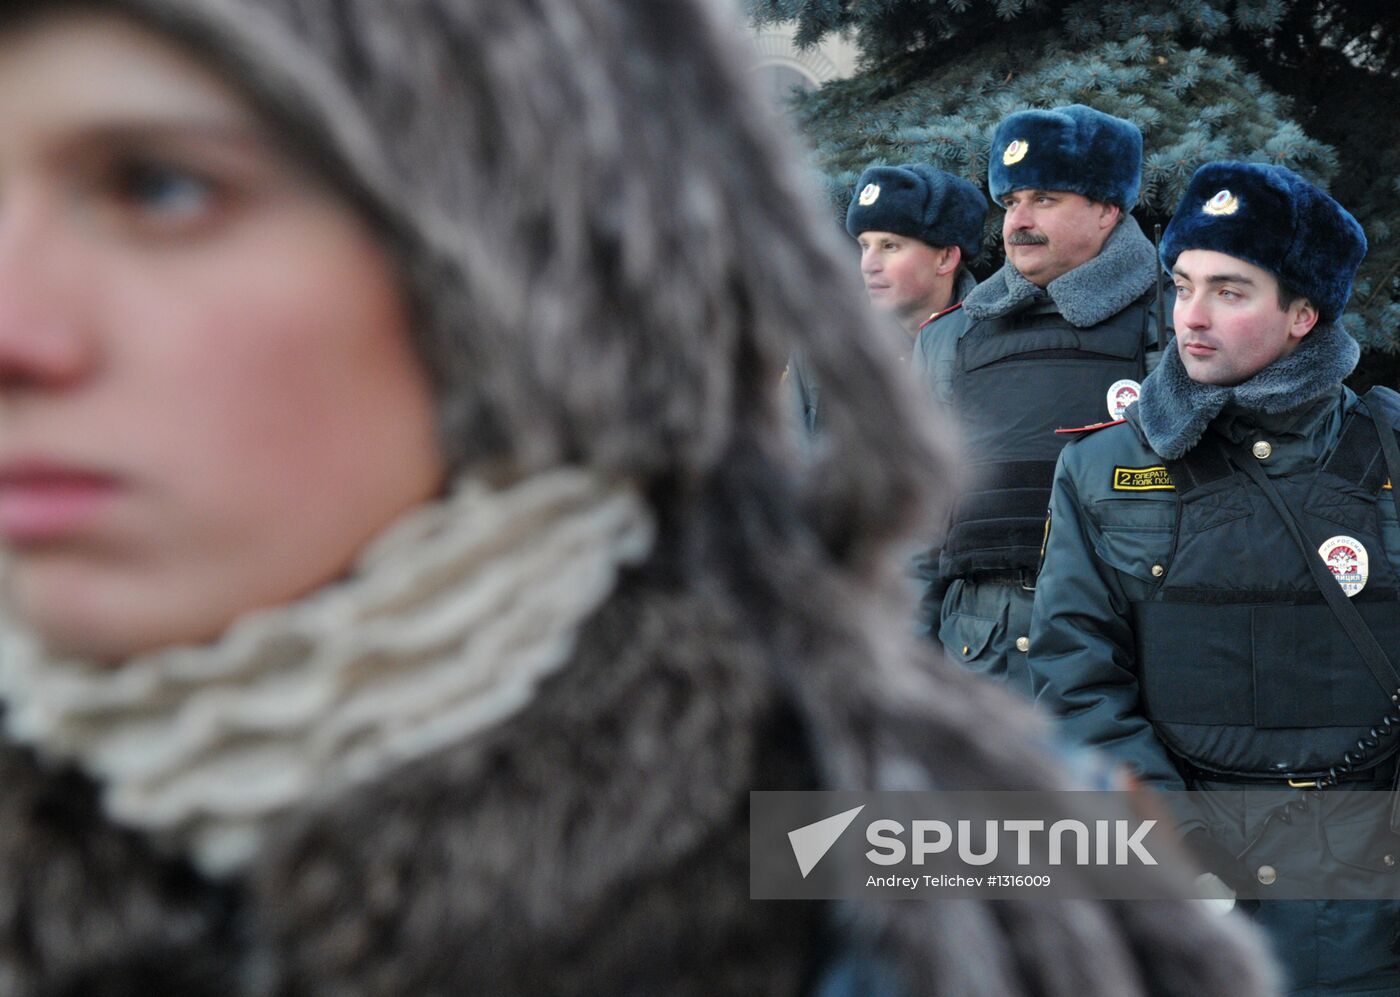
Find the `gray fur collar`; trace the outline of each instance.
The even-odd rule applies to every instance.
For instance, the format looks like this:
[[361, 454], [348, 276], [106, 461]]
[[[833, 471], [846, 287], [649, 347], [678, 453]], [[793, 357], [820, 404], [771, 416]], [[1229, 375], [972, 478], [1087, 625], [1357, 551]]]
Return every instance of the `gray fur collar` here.
[[1152, 449], [1164, 459], [1178, 459], [1199, 441], [1208, 426], [1228, 404], [1245, 411], [1273, 415], [1295, 410], [1335, 391], [1359, 360], [1359, 346], [1338, 322], [1315, 328], [1296, 349], [1237, 386], [1229, 387], [1199, 383], [1190, 378], [1174, 345], [1165, 351], [1160, 365], [1144, 380], [1140, 400], [1134, 405], [1134, 418]]
[[1006, 315], [1048, 295], [1062, 316], [1075, 327], [1086, 328], [1096, 325], [1120, 311], [1147, 291], [1156, 279], [1158, 270], [1156, 252], [1132, 215], [1125, 215], [1106, 241], [1102, 250], [1097, 256], [1053, 281], [1043, 290], [1024, 278], [1009, 262], [966, 296], [963, 307], [971, 319], [980, 320]]

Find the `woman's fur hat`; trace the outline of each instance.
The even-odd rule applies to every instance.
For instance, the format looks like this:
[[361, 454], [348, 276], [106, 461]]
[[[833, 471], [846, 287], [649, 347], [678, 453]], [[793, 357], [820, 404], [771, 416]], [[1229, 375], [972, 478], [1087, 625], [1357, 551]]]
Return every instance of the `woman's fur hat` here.
[[1198, 168], [1163, 235], [1159, 255], [1169, 274], [1181, 252], [1192, 249], [1212, 250], [1254, 264], [1274, 274], [1286, 288], [1304, 296], [1318, 309], [1320, 321], [1325, 324], [1339, 319], [1351, 294], [1354, 277], [1367, 251], [1367, 241], [1359, 222], [1333, 198], [1291, 170], [1277, 165], [1236, 162], [1211, 162]]
[[365, 211], [395, 250], [417, 309], [416, 336], [437, 396], [442, 449], [451, 463], [511, 477], [567, 462], [646, 481], [700, 481], [735, 449], [785, 447], [785, 397], [778, 383], [789, 352], [800, 347], [830, 404], [827, 465], [812, 481], [811, 512], [836, 541], [891, 535], [908, 526], [929, 481], [944, 469], [941, 446], [907, 413], [912, 393], [889, 389], [891, 375], [855, 274], [796, 169], [791, 141], [757, 99], [716, 4], [675, 0], [654, 3], [553, 0], [501, 3], [402, 0], [14, 0], [0, 20], [70, 7], [126, 11], [197, 51], [249, 96], [282, 136]]

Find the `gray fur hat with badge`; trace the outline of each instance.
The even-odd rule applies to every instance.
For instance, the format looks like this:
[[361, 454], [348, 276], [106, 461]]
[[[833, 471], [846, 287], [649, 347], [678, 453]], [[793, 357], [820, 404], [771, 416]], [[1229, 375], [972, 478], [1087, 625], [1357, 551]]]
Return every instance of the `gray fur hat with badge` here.
[[897, 166], [876, 166], [866, 169], [859, 178], [846, 215], [846, 231], [854, 238], [867, 231], [881, 231], [914, 238], [936, 247], [959, 246], [964, 261], [972, 261], [980, 249], [988, 205], [985, 197], [971, 183], [959, 177], [920, 162]]
[[998, 203], [1009, 192], [1024, 189], [1074, 192], [1101, 203], [1114, 204], [1129, 212], [1136, 203], [1140, 189], [1143, 148], [1142, 133], [1134, 123], [1076, 103], [1052, 110], [1027, 110], [1012, 114], [998, 124], [991, 140], [988, 179], [991, 196]]
[[1182, 252], [1193, 249], [1212, 250], [1249, 262], [1274, 274], [1286, 288], [1307, 298], [1317, 308], [1323, 324], [1339, 319], [1351, 294], [1354, 277], [1368, 249], [1365, 234], [1356, 219], [1332, 197], [1296, 173], [1282, 166], [1241, 162], [1211, 162], [1198, 168], [1164, 233], [1160, 249], [1161, 264], [1169, 273]]

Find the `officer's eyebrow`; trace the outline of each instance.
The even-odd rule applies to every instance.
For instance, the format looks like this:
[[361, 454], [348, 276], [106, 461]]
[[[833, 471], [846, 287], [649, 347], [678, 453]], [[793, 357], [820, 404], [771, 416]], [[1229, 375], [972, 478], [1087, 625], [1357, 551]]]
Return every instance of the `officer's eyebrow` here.
[[[1257, 284], [1253, 279], [1241, 273], [1210, 274], [1202, 278], [1201, 282], [1209, 285], [1230, 284], [1239, 284], [1253, 287]], [[1196, 280], [1191, 275], [1178, 267], [1173, 267], [1173, 274], [1189, 281]]]

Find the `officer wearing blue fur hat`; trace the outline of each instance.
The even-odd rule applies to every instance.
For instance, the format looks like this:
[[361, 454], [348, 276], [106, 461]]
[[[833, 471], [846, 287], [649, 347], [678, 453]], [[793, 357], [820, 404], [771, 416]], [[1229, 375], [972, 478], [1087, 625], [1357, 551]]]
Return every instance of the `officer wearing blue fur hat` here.
[[945, 536], [919, 567], [926, 585], [920, 619], [953, 659], [1030, 696], [1026, 653], [1045, 509], [1056, 459], [1065, 438], [1054, 431], [1113, 418], [1137, 396], [1141, 380], [1156, 360], [1162, 309], [1155, 250], [1129, 213], [1139, 197], [1143, 138], [1135, 124], [1079, 104], [1051, 110], [1027, 110], [1010, 115], [996, 127], [990, 148], [989, 190], [1005, 211], [1002, 226], [1006, 265], [966, 295], [960, 307], [939, 316], [920, 331], [915, 355], [934, 397], [951, 406], [963, 424], [970, 487], [954, 511]]
[[[903, 351], [907, 355], [918, 330], [959, 301], [976, 283], [965, 263], [978, 255], [988, 206], [985, 197], [969, 181], [921, 162], [895, 166], [874, 166], [861, 173], [847, 211], [846, 230], [859, 244], [861, 273], [872, 308], [894, 320], [910, 338]], [[815, 433], [819, 419], [819, 387], [800, 355], [789, 364], [807, 431]]]
[[[1156, 788], [1293, 792], [1242, 821], [1216, 820], [1199, 800], [1181, 824], [1186, 841], [1224, 892], [1252, 898], [1254, 918], [1268, 933], [1297, 993], [1392, 994], [1400, 992], [1400, 908], [1394, 878], [1400, 839], [1387, 816], [1347, 823], [1334, 816], [1366, 798], [1344, 795], [1360, 788], [1394, 792], [1396, 741], [1374, 735], [1400, 721], [1400, 530], [1394, 481], [1400, 477], [1400, 394], [1378, 387], [1361, 400], [1342, 384], [1360, 352], [1339, 321], [1367, 244], [1360, 225], [1340, 204], [1306, 180], [1281, 166], [1216, 161], [1198, 169], [1161, 242], [1161, 261], [1176, 285], [1175, 340], [1121, 424], [1084, 434], [1064, 450], [1057, 468], [1031, 636], [1030, 665], [1039, 702], [1053, 709], [1075, 741], [1104, 748]], [[1270, 900], [1305, 874], [1358, 882], [1367, 901]]]

